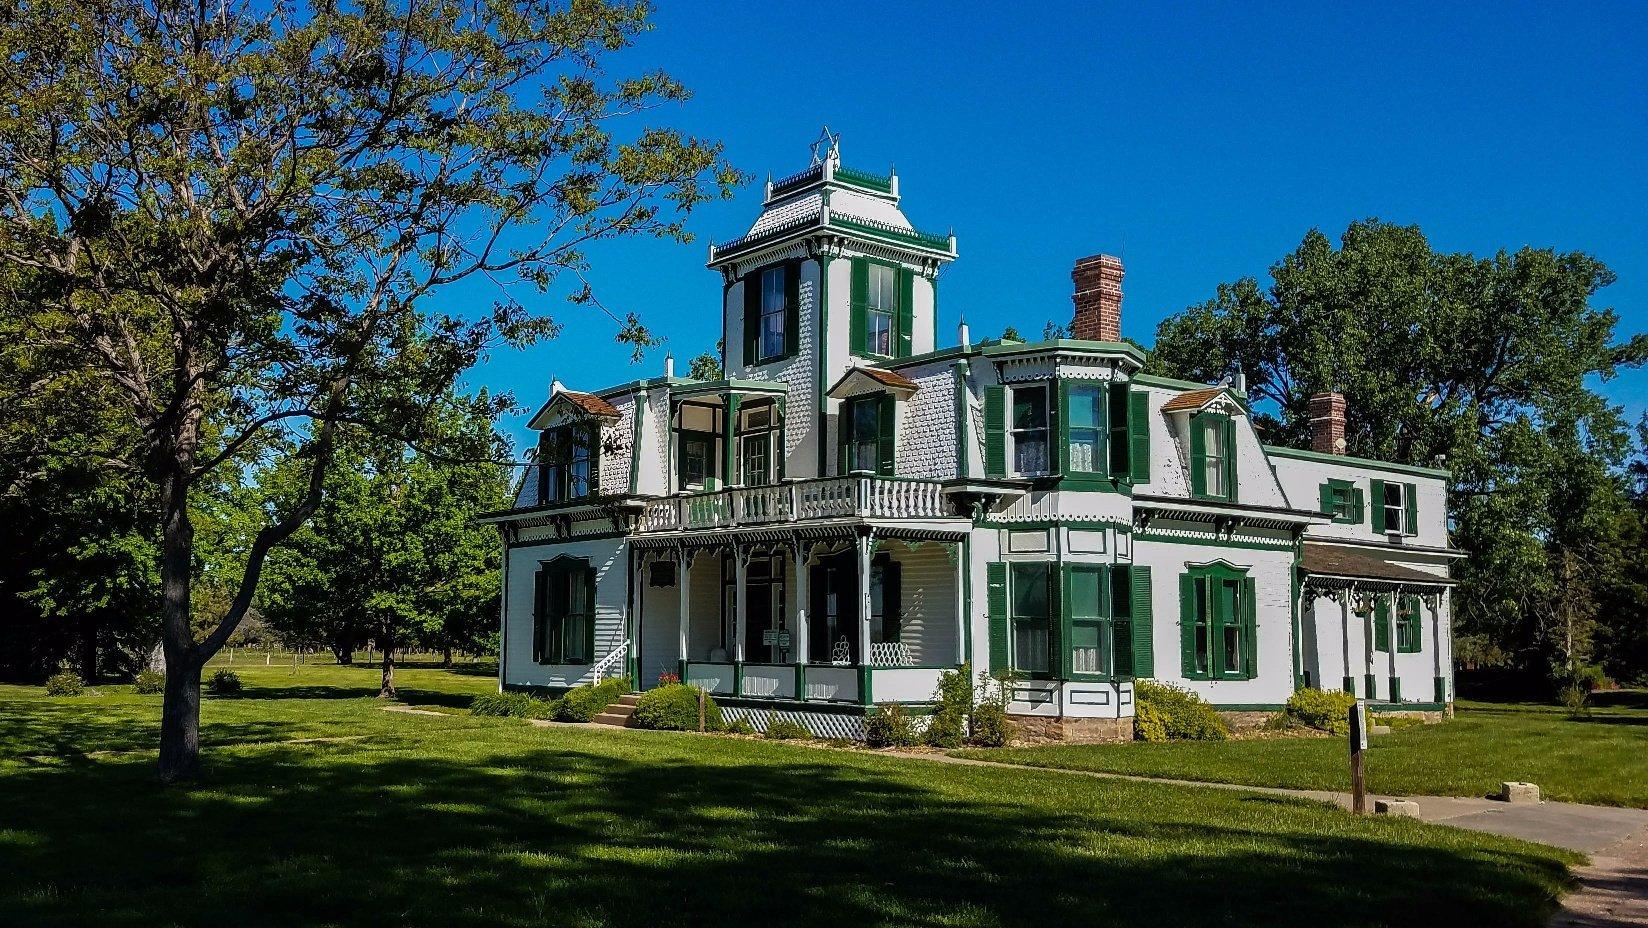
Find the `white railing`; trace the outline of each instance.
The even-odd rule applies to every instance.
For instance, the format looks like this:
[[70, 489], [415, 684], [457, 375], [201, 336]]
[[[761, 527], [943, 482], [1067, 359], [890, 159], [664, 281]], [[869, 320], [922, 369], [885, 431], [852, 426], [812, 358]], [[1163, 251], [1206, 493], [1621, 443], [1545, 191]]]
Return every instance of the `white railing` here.
[[856, 473], [844, 476], [791, 481], [760, 487], [737, 487], [701, 493], [680, 494], [647, 502], [639, 527], [642, 531], [698, 530], [743, 525], [836, 518], [940, 518], [948, 516], [939, 481]]
[[622, 661], [629, 647], [628, 638], [621, 641], [593, 666], [591, 673], [595, 682], [599, 682], [606, 678], [608, 670]]

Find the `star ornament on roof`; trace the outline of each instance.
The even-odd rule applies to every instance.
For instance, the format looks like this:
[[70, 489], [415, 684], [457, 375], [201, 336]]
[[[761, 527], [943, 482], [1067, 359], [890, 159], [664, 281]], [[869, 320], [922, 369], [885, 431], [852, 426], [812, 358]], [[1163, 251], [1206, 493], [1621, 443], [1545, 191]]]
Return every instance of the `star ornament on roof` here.
[[810, 145], [812, 163], [817, 164], [838, 152], [840, 135], [836, 133], [831, 133], [827, 125], [822, 128], [820, 137]]

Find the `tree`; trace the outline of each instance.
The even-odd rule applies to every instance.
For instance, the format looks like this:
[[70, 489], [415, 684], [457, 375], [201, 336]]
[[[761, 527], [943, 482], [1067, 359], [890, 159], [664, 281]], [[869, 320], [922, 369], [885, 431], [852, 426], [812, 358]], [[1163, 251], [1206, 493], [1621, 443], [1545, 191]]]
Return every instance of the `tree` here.
[[[181, 0], [65, 0], [19, 6], [0, 22], [0, 77], [8, 103], [0, 121], [0, 265], [36, 269], [47, 278], [47, 310], [30, 343], [53, 377], [96, 377], [114, 389], [139, 438], [125, 459], [156, 496], [161, 626], [168, 670], [158, 764], [166, 781], [198, 773], [199, 672], [250, 608], [267, 555], [316, 512], [343, 425], [417, 443], [456, 376], [495, 344], [519, 345], [554, 333], [551, 320], [526, 312], [519, 288], [564, 289], [576, 303], [594, 299], [581, 278], [590, 242], [636, 234], [685, 241], [684, 218], [694, 206], [743, 180], [720, 159], [720, 146], [653, 126], [615, 137], [622, 119], [686, 98], [684, 87], [661, 71], [613, 78], [605, 65], [649, 26], [645, 5], [583, 0], [564, 8], [548, 0], [391, 0], [350, 9], [322, 2], [200, 4]], [[190, 507], [195, 491], [257, 455], [293, 457], [306, 469], [304, 492], [268, 519], [245, 546], [229, 610], [203, 641], [192, 638], [189, 621], [196, 548]], [[484, 319], [426, 309], [447, 286], [473, 277], [497, 286], [497, 302]], [[652, 338], [632, 313], [617, 336], [640, 349]]]
[[1596, 613], [1589, 593], [1578, 586], [1595, 580], [1600, 540], [1623, 504], [1618, 471], [1631, 445], [1618, 411], [1594, 390], [1593, 384], [1648, 359], [1648, 334], [1616, 342], [1617, 314], [1590, 303], [1615, 275], [1589, 254], [1529, 248], [1486, 258], [1434, 251], [1418, 229], [1370, 220], [1351, 224], [1336, 247], [1315, 229], [1271, 269], [1268, 288], [1252, 277], [1219, 286], [1215, 298], [1166, 319], [1159, 328], [1150, 366], [1158, 372], [1209, 382], [1240, 369], [1258, 409], [1256, 424], [1269, 441], [1306, 446], [1309, 439], [1308, 396], [1334, 389], [1347, 395], [1347, 451], [1351, 454], [1418, 465], [1445, 461], [1454, 476], [1448, 501], [1453, 543], [1469, 552], [1459, 571], [1456, 617], [1460, 632], [1483, 634], [1526, 667], [1581, 658], [1569, 646]]
[[692, 359], [690, 363], [689, 377], [695, 380], [720, 380], [724, 375], [720, 355], [722, 348], [722, 343], [718, 341], [716, 353], [706, 352]]
[[[381, 697], [394, 698], [395, 651], [415, 642], [446, 651], [474, 643], [482, 626], [497, 624], [501, 557], [495, 531], [475, 521], [479, 515], [506, 507], [510, 493], [507, 470], [489, 461], [454, 461], [415, 452], [352, 428], [346, 430], [316, 515], [269, 558], [267, 583], [259, 601], [273, 629], [296, 639], [319, 638], [341, 658], [370, 637], [382, 653]], [[477, 412], [486, 406], [484, 396], [469, 416], [444, 415], [436, 433], [464, 432], [471, 443], [502, 442], [494, 436], [490, 419]], [[302, 468], [287, 467], [269, 476], [271, 498], [289, 497], [303, 493]]]

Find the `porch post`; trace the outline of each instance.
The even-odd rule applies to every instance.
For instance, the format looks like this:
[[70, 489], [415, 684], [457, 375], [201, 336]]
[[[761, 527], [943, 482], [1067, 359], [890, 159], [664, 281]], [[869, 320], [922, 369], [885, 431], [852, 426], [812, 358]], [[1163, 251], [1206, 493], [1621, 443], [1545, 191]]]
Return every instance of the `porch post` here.
[[964, 594], [965, 572], [967, 568], [963, 542], [957, 539], [952, 546], [954, 557], [954, 596], [956, 623], [956, 655], [955, 664], [959, 665], [966, 660], [966, 640], [967, 620]]
[[1433, 636], [1434, 701], [1440, 704], [1446, 704], [1447, 691], [1446, 680], [1443, 673], [1442, 640], [1440, 620], [1440, 605], [1443, 593], [1439, 591], [1433, 596], [1426, 597], [1430, 612]]
[[682, 683], [686, 683], [686, 665], [689, 658], [688, 651], [689, 625], [689, 585], [690, 563], [684, 547], [678, 544], [675, 549], [675, 557], [677, 568], [678, 610], [680, 673]]
[[735, 609], [733, 625], [734, 642], [733, 653], [735, 662], [741, 664], [746, 660], [745, 647], [745, 629], [747, 610], [746, 560], [749, 550], [735, 543], [734, 547], [735, 589]]
[[794, 618], [792, 632], [793, 637], [791, 655], [795, 668], [794, 694], [796, 699], [806, 699], [806, 668], [810, 655], [810, 637], [808, 607], [810, 600], [808, 558], [808, 544], [798, 540], [790, 546], [795, 574]]
[[724, 486], [729, 488], [742, 483], [736, 477], [737, 454], [736, 449], [736, 427], [741, 397], [736, 393], [730, 391], [725, 395], [724, 444]]
[[1367, 692], [1364, 697], [1370, 700], [1376, 699], [1376, 680], [1374, 670], [1374, 648], [1375, 642], [1374, 623], [1376, 619], [1376, 594], [1370, 593], [1367, 601], [1368, 607], [1363, 623], [1364, 645], [1364, 680]]
[[857, 535], [858, 611], [857, 629], [860, 701], [864, 706], [873, 704], [872, 675], [870, 660], [870, 624], [871, 616], [869, 587], [870, 583], [871, 539], [869, 532]]
[[1398, 638], [1397, 631], [1400, 604], [1398, 591], [1391, 591], [1386, 594], [1389, 598], [1389, 614], [1391, 626], [1388, 644], [1389, 684], [1388, 700], [1393, 703], [1401, 702], [1400, 681], [1397, 669]]
[[1351, 657], [1349, 633], [1351, 612], [1351, 592], [1347, 589], [1340, 589], [1336, 596], [1342, 607], [1343, 657], [1343, 674], [1342, 687], [1345, 692], [1355, 695], [1355, 682], [1351, 670]]
[[639, 691], [643, 689], [639, 679], [638, 646], [642, 599], [644, 588], [642, 577], [645, 571], [645, 554], [635, 550], [632, 545], [626, 545], [629, 550], [628, 564], [630, 568], [631, 592], [628, 602], [628, 614], [626, 618], [627, 649], [625, 661], [632, 691]]

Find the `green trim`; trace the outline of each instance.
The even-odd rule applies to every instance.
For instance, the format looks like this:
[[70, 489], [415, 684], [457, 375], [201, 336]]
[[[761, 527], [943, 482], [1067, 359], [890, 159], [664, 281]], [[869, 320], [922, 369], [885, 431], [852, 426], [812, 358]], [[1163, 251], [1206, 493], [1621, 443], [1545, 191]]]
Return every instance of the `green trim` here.
[[1089, 527], [1097, 525], [1112, 526], [1127, 533], [1132, 534], [1130, 527], [1127, 523], [1106, 517], [1073, 515], [1054, 519], [1034, 520], [1019, 522], [1002, 522], [985, 519], [975, 522], [976, 527], [996, 529], [1046, 529], [1067, 526], [1080, 526]]
[[968, 368], [966, 362], [958, 360], [952, 367], [954, 378], [954, 424], [957, 460], [957, 479], [967, 479], [971, 477], [968, 431], [966, 376]]
[[975, 666], [973, 662], [974, 653], [972, 620], [972, 593], [970, 549], [971, 533], [962, 540], [959, 555], [961, 559], [963, 592], [963, 629], [964, 661], [970, 668]]
[[[1057, 339], [1031, 343], [1019, 342], [1004, 342], [987, 338], [968, 347], [953, 346], [887, 362], [880, 366], [889, 369], [899, 369], [940, 360], [961, 359], [977, 356], [996, 356], [1053, 351], [1062, 351], [1081, 354], [1122, 355], [1143, 366], [1145, 355], [1139, 348], [1127, 343], [1064, 339]], [[1142, 382], [1144, 374], [1132, 374], [1131, 381]], [[1198, 384], [1186, 384], [1191, 388], [1207, 386]]]
[[1209, 389], [1217, 385], [1166, 377], [1141, 372], [1132, 375], [1129, 380], [1135, 384], [1179, 390]]
[[1446, 479], [1452, 476], [1449, 470], [1385, 462], [1364, 458], [1345, 455], [1338, 455], [1271, 445], [1262, 445], [1263, 450], [1268, 454], [1274, 456], [1379, 469], [1388, 472]]
[[743, 708], [757, 708], [848, 715], [863, 715], [867, 707], [855, 702], [816, 700], [803, 700], [749, 696], [737, 696], [709, 694], [720, 706], [733, 706]]
[[1305, 689], [1302, 663], [1301, 620], [1299, 608], [1300, 596], [1300, 580], [1301, 546], [1295, 546], [1294, 558], [1290, 571], [1291, 646], [1294, 683], [1294, 692]]
[[[1193, 680], [1252, 680], [1258, 677], [1257, 661], [1256, 582], [1249, 569], [1234, 567], [1223, 561], [1207, 565], [1189, 566], [1179, 574], [1181, 638], [1181, 676]], [[1196, 664], [1196, 622], [1195, 594], [1198, 583], [1205, 583], [1207, 592], [1203, 599], [1207, 607], [1205, 627], [1207, 632], [1206, 670], [1198, 670]], [[1232, 627], [1239, 629], [1240, 650], [1236, 657], [1237, 671], [1224, 670], [1230, 656], [1225, 650], [1226, 630]], [[1235, 582], [1237, 591], [1233, 596], [1234, 611], [1225, 612], [1220, 605], [1224, 601], [1218, 591], [1230, 582]]]
[[1369, 699], [1375, 698], [1376, 692], [1376, 676], [1370, 673], [1364, 675], [1364, 684], [1365, 688], [1363, 696]]
[[1440, 676], [1433, 677], [1434, 695], [1434, 701], [1439, 704], [1446, 703], [1446, 681], [1444, 677]]
[[1399, 676], [1391, 676], [1388, 681], [1389, 683], [1389, 702], [1398, 703], [1401, 701], [1401, 682]]
[[767, 381], [730, 378], [713, 381], [690, 381], [682, 385], [686, 389], [675, 389], [673, 385], [669, 393], [673, 397], [679, 397], [735, 391], [770, 394], [786, 394], [789, 386], [781, 381]]
[[892, 194], [892, 185], [891, 176], [881, 176], [842, 165], [835, 168], [832, 173], [832, 180], [848, 185], [854, 186], [884, 194]]
[[1165, 536], [1149, 532], [1134, 532], [1134, 542], [1173, 544], [1184, 544], [1275, 552], [1291, 552], [1295, 548], [1291, 542], [1282, 541], [1275, 543], [1265, 543], [1228, 539]]
[[728, 393], [723, 412], [723, 462], [722, 483], [724, 487], [733, 485], [737, 469], [737, 425], [739, 414], [740, 396], [736, 393]]
[[1356, 695], [1355, 679], [1349, 675], [1342, 678], [1342, 691], [1354, 696]]
[[570, 544], [593, 540], [607, 540], [630, 537], [633, 533], [622, 531], [607, 531], [596, 533], [584, 534], [533, 541], [522, 541], [509, 544], [505, 547], [508, 551], [549, 545]]
[[831, 211], [828, 220], [828, 226], [854, 232], [873, 241], [882, 241], [936, 251], [948, 257], [955, 257], [951, 248], [951, 236], [928, 233], [886, 225], [860, 217], [855, 217]]
[[821, 478], [827, 476], [828, 448], [827, 436], [828, 406], [826, 375], [828, 344], [828, 276], [831, 257], [819, 254], [815, 259], [820, 269], [820, 278], [816, 311], [818, 319], [817, 338], [814, 348], [814, 364], [817, 374], [817, 397], [818, 415], [814, 431], [817, 462], [817, 470], [815, 476]]
[[873, 706], [872, 679], [871, 666], [862, 664], [858, 666], [859, 674], [859, 689], [860, 703], [865, 706]]

